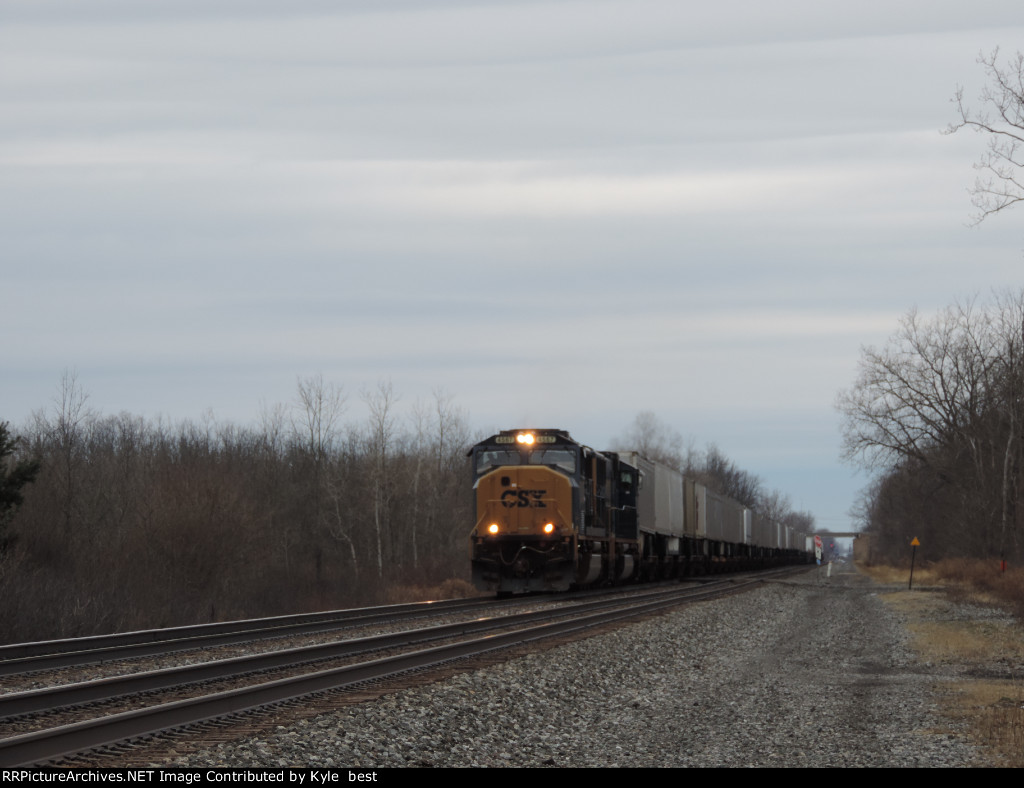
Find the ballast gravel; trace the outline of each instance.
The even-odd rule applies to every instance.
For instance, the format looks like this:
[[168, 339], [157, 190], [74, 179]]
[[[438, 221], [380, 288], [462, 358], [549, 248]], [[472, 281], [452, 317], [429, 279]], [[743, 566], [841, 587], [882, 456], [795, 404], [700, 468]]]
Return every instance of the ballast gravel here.
[[878, 600], [876, 587], [852, 572], [829, 577], [816, 569], [795, 580], [769, 583], [751, 592], [696, 605], [606, 634], [454, 677], [435, 685], [407, 690], [278, 729], [273, 735], [233, 742], [158, 765], [188, 767], [235, 766], [262, 767], [528, 767], [966, 766], [984, 763], [964, 735], [937, 716], [936, 668], [917, 665], [900, 621]]

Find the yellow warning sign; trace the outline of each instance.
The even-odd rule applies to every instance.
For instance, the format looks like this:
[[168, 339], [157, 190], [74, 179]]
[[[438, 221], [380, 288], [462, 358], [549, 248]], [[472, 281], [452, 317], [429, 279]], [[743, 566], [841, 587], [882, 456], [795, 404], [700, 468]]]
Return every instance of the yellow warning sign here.
[[911, 546], [920, 546], [920, 544], [919, 540], [915, 537], [911, 542]]

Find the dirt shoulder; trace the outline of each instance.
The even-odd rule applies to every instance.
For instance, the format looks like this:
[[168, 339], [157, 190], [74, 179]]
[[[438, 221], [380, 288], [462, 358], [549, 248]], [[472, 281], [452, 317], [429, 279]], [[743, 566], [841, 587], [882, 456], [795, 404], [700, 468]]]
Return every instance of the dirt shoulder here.
[[872, 578], [879, 585], [879, 598], [892, 610], [901, 615], [913, 639], [911, 644], [922, 664], [935, 678], [943, 713], [953, 727], [969, 730], [972, 741], [988, 753], [993, 766], [1024, 767], [1024, 626], [1017, 618], [965, 583], [916, 572], [913, 591], [908, 589], [909, 572], [885, 567], [857, 567], [858, 571]]

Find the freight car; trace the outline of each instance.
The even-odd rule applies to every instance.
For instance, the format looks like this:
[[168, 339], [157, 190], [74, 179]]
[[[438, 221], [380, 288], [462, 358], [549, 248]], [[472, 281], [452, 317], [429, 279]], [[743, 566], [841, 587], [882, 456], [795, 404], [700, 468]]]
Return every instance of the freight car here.
[[781, 525], [760, 520], [754, 512], [666, 466], [632, 452], [598, 452], [575, 441], [566, 431], [555, 429], [502, 430], [470, 449], [476, 501], [476, 524], [471, 536], [472, 573], [475, 587], [500, 594], [566, 590], [572, 587], [677, 577], [807, 560], [807, 537]]

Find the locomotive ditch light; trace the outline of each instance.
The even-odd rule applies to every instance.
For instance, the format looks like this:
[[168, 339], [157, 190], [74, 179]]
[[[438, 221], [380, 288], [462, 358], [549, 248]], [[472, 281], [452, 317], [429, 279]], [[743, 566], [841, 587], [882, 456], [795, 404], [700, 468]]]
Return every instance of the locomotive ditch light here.
[[552, 522], [548, 522], [543, 526], [543, 530], [545, 534], [550, 534], [554, 532], [555, 528], [554, 524]]
[[493, 535], [498, 534], [499, 530], [499, 526], [497, 523], [493, 523], [488, 526], [487, 532]]
[[521, 444], [528, 445], [532, 445], [535, 441], [535, 436], [531, 433], [518, 433], [516, 436], [516, 441]]

